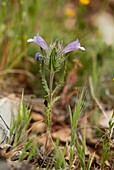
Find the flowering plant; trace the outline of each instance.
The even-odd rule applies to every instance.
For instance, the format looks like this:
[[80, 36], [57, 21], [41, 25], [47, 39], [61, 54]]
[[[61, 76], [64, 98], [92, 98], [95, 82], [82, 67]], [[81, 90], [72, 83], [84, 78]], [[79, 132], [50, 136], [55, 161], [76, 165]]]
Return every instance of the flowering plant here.
[[44, 60], [44, 63], [47, 68], [52, 72], [56, 72], [59, 71], [62, 65], [66, 59], [67, 58], [63, 55], [77, 49], [85, 50], [85, 49], [83, 46], [82, 48], [78, 40], [78, 38], [76, 41], [72, 42], [69, 44], [64, 48], [63, 49], [60, 43], [61, 42], [50, 44], [49, 48], [48, 46], [43, 38], [37, 34], [33, 39], [31, 38], [26, 41], [29, 42], [33, 42], [40, 46], [41, 47], [42, 55], [38, 53], [36, 55], [36, 59], [38, 60], [42, 60], [40, 59]]
[[[40, 71], [42, 79], [42, 83], [44, 88], [47, 93], [47, 96], [45, 97], [46, 101], [46, 107], [45, 105], [46, 114], [46, 118], [47, 132], [50, 132], [51, 128], [51, 124], [52, 124], [51, 120], [51, 116], [52, 110], [54, 104], [58, 99], [60, 97], [54, 97], [54, 95], [57, 90], [63, 83], [66, 71], [66, 61], [67, 59], [65, 54], [66, 54], [72, 51], [80, 49], [83, 50], [85, 50], [85, 48], [81, 46], [78, 40], [78, 38], [76, 41], [69, 43], [64, 49], [62, 46], [60, 43], [61, 42], [55, 42], [52, 44], [51, 42], [50, 46], [48, 46], [44, 39], [39, 35], [38, 34], [32, 38], [31, 38], [26, 41], [29, 42], [33, 42], [40, 46], [41, 48], [41, 53], [36, 53], [35, 58], [37, 59], [35, 60], [40, 60]], [[61, 69], [63, 70], [61, 73], [60, 79], [57, 86], [53, 90], [53, 84], [55, 73], [61, 70]], [[49, 72], [50, 76], [49, 84], [48, 82], [45, 75], [46, 67]]]

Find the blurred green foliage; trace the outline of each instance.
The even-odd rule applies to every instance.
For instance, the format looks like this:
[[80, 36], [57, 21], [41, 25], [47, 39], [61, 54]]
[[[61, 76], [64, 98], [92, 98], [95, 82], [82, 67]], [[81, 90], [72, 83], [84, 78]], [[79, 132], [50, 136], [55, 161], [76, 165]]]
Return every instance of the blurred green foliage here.
[[[105, 44], [98, 33], [97, 29], [89, 27], [87, 20], [86, 15], [88, 11], [88, 7], [79, 5], [74, 1], [72, 10], [73, 8], [75, 15], [73, 16], [69, 16], [65, 14], [65, 10], [70, 7], [71, 0], [67, 2], [64, 0], [41, 0], [43, 1], [35, 0], [1, 0], [0, 3], [0, 66], [0, 75], [2, 75], [5, 71], [7, 74], [10, 69], [21, 69], [26, 70], [32, 73], [35, 79], [33, 80], [28, 77], [28, 81], [34, 93], [42, 96], [43, 91], [42, 90], [39, 72], [39, 64], [33, 58], [36, 52], [38, 52], [39, 48], [37, 45], [32, 44], [27, 44], [26, 39], [34, 37], [38, 32], [45, 39], [48, 45], [51, 41], [58, 40], [63, 41], [64, 46], [78, 38], [81, 44], [86, 48], [86, 52], [79, 51], [75, 51], [70, 54], [68, 64], [68, 73], [73, 66], [73, 60], [76, 56], [83, 65], [84, 68], [78, 69], [78, 78], [77, 85], [81, 85], [88, 81], [88, 77], [91, 73], [93, 77], [95, 92], [100, 93], [96, 90], [100, 83], [100, 86], [99, 91], [102, 91], [102, 86], [104, 89], [104, 81], [107, 87], [109, 83], [112, 88], [112, 78], [114, 77], [113, 56], [114, 52], [114, 48]], [[36, 80], [39, 83], [36, 86]]]

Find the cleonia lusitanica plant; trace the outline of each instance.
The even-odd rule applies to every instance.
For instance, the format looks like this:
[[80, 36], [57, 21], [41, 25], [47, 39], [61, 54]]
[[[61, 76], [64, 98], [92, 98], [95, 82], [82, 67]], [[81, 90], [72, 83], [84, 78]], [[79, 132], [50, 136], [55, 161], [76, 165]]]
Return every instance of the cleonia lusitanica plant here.
[[[50, 135], [50, 140], [51, 138], [51, 127], [52, 123], [51, 118], [52, 109], [55, 102], [58, 100], [59, 96], [55, 96], [55, 93], [61, 86], [63, 84], [66, 71], [66, 62], [68, 57], [67, 56], [69, 55], [65, 55], [72, 51], [80, 49], [83, 50], [85, 50], [85, 48], [81, 46], [78, 40], [78, 38], [76, 41], [69, 43], [64, 49], [61, 43], [59, 41], [57, 42], [52, 43], [48, 46], [44, 39], [38, 34], [32, 38], [28, 39], [27, 42], [33, 42], [37, 44], [41, 48], [41, 52], [40, 53], [36, 53], [35, 57], [40, 63], [40, 72], [42, 80], [42, 84], [47, 95], [45, 97], [46, 104], [45, 105], [45, 118], [47, 129], [47, 136], [46, 145]], [[54, 89], [53, 86], [54, 78], [57, 72], [59, 72], [60, 76], [60, 79], [56, 87]], [[49, 73], [49, 80], [46, 79], [46, 71], [50, 72]]]

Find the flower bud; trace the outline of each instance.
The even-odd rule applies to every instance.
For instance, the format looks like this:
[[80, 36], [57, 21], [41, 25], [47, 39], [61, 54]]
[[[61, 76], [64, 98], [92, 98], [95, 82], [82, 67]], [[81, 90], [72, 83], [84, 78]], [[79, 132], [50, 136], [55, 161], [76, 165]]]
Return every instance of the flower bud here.
[[36, 53], [35, 58], [37, 60], [41, 60], [41, 54], [40, 53]]

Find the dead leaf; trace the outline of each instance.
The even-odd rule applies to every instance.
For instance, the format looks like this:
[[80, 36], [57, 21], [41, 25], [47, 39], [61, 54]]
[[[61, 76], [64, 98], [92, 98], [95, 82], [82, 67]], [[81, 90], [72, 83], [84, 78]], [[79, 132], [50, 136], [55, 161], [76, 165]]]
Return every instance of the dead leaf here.
[[40, 121], [44, 119], [44, 117], [42, 115], [35, 112], [33, 112], [31, 113], [33, 121]]
[[32, 123], [31, 127], [31, 131], [37, 133], [41, 133], [45, 132], [46, 127], [44, 122], [35, 122], [33, 123]]
[[59, 140], [63, 142], [70, 141], [71, 139], [70, 135], [71, 133], [71, 129], [67, 127], [66, 127], [62, 129], [61, 129], [56, 132], [54, 132], [52, 133], [52, 137], [56, 139], [58, 138]]

